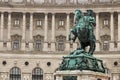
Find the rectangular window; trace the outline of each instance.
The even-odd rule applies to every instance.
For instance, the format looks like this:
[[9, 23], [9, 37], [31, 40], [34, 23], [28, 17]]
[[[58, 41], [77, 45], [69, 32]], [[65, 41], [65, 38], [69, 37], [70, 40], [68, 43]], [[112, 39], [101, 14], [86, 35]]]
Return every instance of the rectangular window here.
[[36, 22], [36, 26], [42, 26], [42, 21], [41, 20], [37, 20]]
[[107, 26], [108, 24], [108, 19], [105, 19], [104, 22], [104, 26]]
[[15, 19], [14, 22], [14, 26], [16, 27], [20, 26], [20, 20], [19, 19]]
[[41, 51], [42, 50], [42, 46], [41, 41], [40, 42], [39, 40], [35, 42], [35, 48], [36, 50], [40, 50]]
[[103, 46], [103, 50], [109, 50], [109, 45], [108, 41], [104, 41]]
[[58, 51], [64, 51], [64, 47], [65, 49], [64, 44], [63, 42], [59, 42], [58, 45]]
[[59, 21], [59, 26], [64, 26], [64, 21], [62, 20]]
[[17, 50], [18, 48], [19, 50], [19, 41], [14, 41], [13, 44], [13, 49]]

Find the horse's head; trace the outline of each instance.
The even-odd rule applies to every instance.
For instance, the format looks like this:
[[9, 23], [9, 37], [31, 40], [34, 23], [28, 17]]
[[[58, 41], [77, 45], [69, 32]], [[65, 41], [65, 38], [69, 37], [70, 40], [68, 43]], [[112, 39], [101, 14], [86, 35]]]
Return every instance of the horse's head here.
[[83, 15], [82, 11], [77, 9], [76, 11], [75, 9], [75, 16], [74, 19], [75, 17], [75, 22], [78, 22], [79, 20]]

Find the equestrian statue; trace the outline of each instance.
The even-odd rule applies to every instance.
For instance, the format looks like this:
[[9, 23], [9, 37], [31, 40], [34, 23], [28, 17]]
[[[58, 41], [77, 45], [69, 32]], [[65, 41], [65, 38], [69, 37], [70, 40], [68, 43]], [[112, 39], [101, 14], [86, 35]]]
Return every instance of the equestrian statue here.
[[[78, 38], [80, 46], [81, 47], [75, 48], [77, 49], [73, 51], [68, 55], [63, 57], [63, 60], [61, 64], [59, 69], [62, 70], [89, 70], [93, 71], [100, 72], [104, 73], [105, 71], [105, 69], [103, 65], [102, 60], [95, 58], [93, 55], [94, 52], [96, 47], [95, 44], [96, 41], [95, 36], [93, 31], [95, 26], [96, 26], [96, 22], [94, 16], [93, 17], [94, 13], [93, 10], [86, 10], [86, 14], [83, 14], [81, 10], [77, 9], [76, 11], [75, 9], [74, 21], [75, 23], [73, 29], [70, 30], [69, 39], [70, 42], [72, 40], [74, 43], [77, 38]], [[90, 46], [88, 53], [85, 48], [88, 46]]]
[[[91, 10], [87, 10], [87, 14], [85, 17], [83, 14], [81, 11], [82, 10], [75, 10], [75, 24], [73, 29], [71, 29], [69, 36], [69, 40], [73, 40], [74, 43], [77, 37], [79, 41], [79, 42], [81, 45], [82, 46], [76, 49], [78, 50], [82, 50], [82, 48], [85, 52], [85, 47], [90, 46], [89, 53], [88, 51], [89, 55], [93, 55], [93, 53], [95, 49], [95, 42], [96, 40], [93, 32], [93, 28], [97, 25], [96, 24], [95, 20], [93, 16], [93, 11]], [[71, 34], [75, 35], [73, 36], [75, 37], [71, 37]]]

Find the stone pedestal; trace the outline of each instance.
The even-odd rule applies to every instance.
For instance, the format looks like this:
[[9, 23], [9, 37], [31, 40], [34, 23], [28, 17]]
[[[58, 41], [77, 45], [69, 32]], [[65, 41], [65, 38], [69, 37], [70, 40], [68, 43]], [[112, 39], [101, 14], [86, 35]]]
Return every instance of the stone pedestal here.
[[67, 70], [69, 71], [65, 70], [67, 71], [57, 71], [54, 75], [56, 76], [56, 80], [58, 79], [59, 80], [63, 80], [63, 77], [69, 76], [73, 76], [77, 77], [76, 80], [108, 80], [109, 78], [110, 77], [106, 74], [98, 72], [88, 71], [86, 71], [82, 70], [84, 71], [76, 70], [72, 70], [74, 71]]

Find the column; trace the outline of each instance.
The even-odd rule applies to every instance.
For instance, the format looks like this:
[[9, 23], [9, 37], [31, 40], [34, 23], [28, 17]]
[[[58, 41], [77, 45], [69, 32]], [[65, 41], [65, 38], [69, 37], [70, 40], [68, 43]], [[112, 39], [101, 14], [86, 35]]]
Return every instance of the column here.
[[4, 22], [4, 13], [1, 12], [1, 22], [0, 29], [1, 27], [0, 32], [0, 40], [3, 41], [3, 34]]
[[22, 33], [22, 41], [21, 50], [23, 50], [24, 52], [25, 48], [25, 35], [26, 23], [26, 13], [23, 13], [23, 20]]
[[100, 51], [100, 47], [99, 38], [99, 26], [100, 28], [99, 23], [99, 13], [96, 13], [96, 51]]
[[47, 37], [48, 33], [48, 13], [45, 13], [45, 17], [44, 24], [45, 22], [44, 27], [44, 46], [43, 51], [47, 51], [48, 49]]
[[109, 51], [114, 51], [114, 18], [113, 14], [115, 13], [111, 12], [110, 21], [110, 32], [111, 38]]
[[11, 50], [11, 12], [9, 12], [8, 15], [8, 36], [7, 49], [10, 50]]
[[69, 51], [70, 47], [70, 43], [68, 41], [69, 36], [70, 24], [70, 13], [67, 13], [67, 17], [66, 24], [67, 22], [66, 29], [66, 46], [65, 50], [68, 51]]
[[55, 13], [52, 13], [52, 33], [51, 31], [52, 35], [51, 41], [52, 39], [51, 46], [51, 51], [55, 51]]
[[29, 46], [30, 50], [33, 50], [33, 13], [30, 13], [30, 33], [29, 31], [30, 35], [30, 39]]
[[25, 34], [26, 22], [26, 13], [23, 13], [23, 21], [22, 34], [22, 40], [25, 40]]
[[70, 29], [70, 15], [71, 14], [67, 13], [67, 22], [66, 20], [67, 24], [66, 26], [67, 26], [66, 32], [66, 36], [67, 36], [66, 40], [68, 40], [69, 35], [68, 37]]
[[111, 33], [110, 31], [111, 35], [111, 41], [114, 41], [114, 24], [113, 13], [111, 13], [110, 22], [110, 29]]
[[0, 30], [0, 50], [3, 50], [3, 34], [4, 22], [4, 14], [5, 13], [1, 12], [1, 16], [0, 20], [1, 18]]
[[99, 26], [100, 28], [99, 23], [99, 13], [96, 13], [96, 40], [99, 40]]
[[55, 13], [53, 13], [52, 16], [52, 40], [54, 43], [55, 39]]
[[118, 12], [118, 45], [117, 48], [118, 46], [118, 51], [120, 51], [120, 12]]
[[45, 24], [44, 31], [45, 33], [44, 38], [45, 36], [44, 41], [47, 41], [48, 27], [48, 15], [49, 14], [45, 13], [45, 19], [44, 24], [45, 22], [44, 26]]

